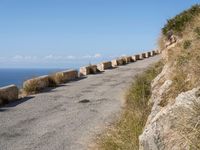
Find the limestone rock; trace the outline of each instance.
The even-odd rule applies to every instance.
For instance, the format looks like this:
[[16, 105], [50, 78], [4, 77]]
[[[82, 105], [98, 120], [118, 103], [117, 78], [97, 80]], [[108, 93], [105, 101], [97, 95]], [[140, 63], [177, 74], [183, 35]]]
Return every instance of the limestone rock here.
[[[174, 103], [163, 108], [156, 112], [154, 111], [157, 109], [152, 110], [150, 117], [142, 134], [139, 138], [140, 142], [140, 150], [189, 150], [191, 145], [189, 138], [191, 138], [190, 134], [191, 134], [192, 130], [190, 130], [191, 132], [190, 133], [186, 132], [183, 132], [186, 126], [189, 128], [189, 127], [193, 128], [194, 124], [198, 122], [198, 120], [194, 120], [196, 118], [194, 117], [195, 111], [194, 106], [198, 103], [200, 107], [200, 98], [195, 96], [197, 92], [199, 89], [197, 88], [192, 89], [192, 90], [179, 94]], [[169, 81], [168, 81], [162, 86], [166, 87], [168, 86], [163, 86], [169, 84]], [[155, 103], [154, 102], [154, 107], [158, 107], [159, 106]], [[193, 119], [193, 121], [189, 121], [192, 120]]]

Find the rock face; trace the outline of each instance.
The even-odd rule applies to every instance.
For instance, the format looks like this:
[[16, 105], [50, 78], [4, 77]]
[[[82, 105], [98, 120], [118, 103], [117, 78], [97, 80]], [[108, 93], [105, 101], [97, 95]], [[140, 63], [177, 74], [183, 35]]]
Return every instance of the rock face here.
[[17, 86], [13, 85], [11, 85], [4, 87], [0, 88], [0, 105], [4, 103], [10, 102], [18, 99], [18, 90]]
[[176, 94], [174, 97], [166, 94], [173, 93], [172, 88], [175, 84], [174, 85], [175, 79], [174, 81], [172, 77], [177, 71], [173, 64], [177, 63], [168, 61], [168, 55], [166, 51], [169, 49], [167, 49], [161, 53], [165, 62], [166, 63], [162, 71], [154, 80], [151, 85], [152, 87], [152, 93], [151, 97], [149, 101], [149, 105], [152, 105], [152, 109], [147, 121], [144, 129], [142, 133], [139, 138], [140, 150], [188, 150], [193, 149], [195, 150], [200, 149], [199, 144], [200, 143], [199, 138], [200, 124], [200, 87], [194, 87], [189, 90]]
[[[156, 110], [154, 105], [154, 108], [143, 133], [140, 137], [140, 150], [181, 150], [189, 150], [191, 147], [191, 145], [187, 131], [184, 133], [183, 129], [185, 129], [185, 125], [184, 127], [186, 121], [192, 120], [192, 121], [189, 125], [188, 123], [188, 128], [192, 128], [193, 125], [198, 123], [199, 119], [195, 120], [195, 118], [194, 114], [199, 112], [195, 112], [195, 105], [198, 104], [200, 105], [200, 99], [196, 94], [199, 90], [199, 88], [194, 88], [193, 90], [182, 93], [176, 98], [175, 103], [172, 104], [167, 106], [166, 107], [159, 110]], [[154, 115], [155, 111], [157, 111], [156, 114], [155, 113]]]

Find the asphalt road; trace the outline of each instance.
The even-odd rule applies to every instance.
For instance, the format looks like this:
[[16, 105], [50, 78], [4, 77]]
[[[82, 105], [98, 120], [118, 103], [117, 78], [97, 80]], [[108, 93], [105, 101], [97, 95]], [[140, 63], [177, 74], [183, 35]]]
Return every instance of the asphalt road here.
[[54, 89], [50, 89], [43, 93], [31, 96], [31, 97], [23, 99], [19, 101], [0, 108], [0, 150], [85, 150], [92, 139], [96, 134], [101, 132], [107, 124], [111, 123], [115, 117], [119, 115], [123, 101], [123, 96], [134, 76], [143, 71], [146, 67], [152, 63], [157, 62], [160, 58], [158, 55], [150, 58], [123, 66], [121, 66], [115, 69], [107, 70], [100, 74], [94, 75], [90, 75], [86, 78], [68, 83]]

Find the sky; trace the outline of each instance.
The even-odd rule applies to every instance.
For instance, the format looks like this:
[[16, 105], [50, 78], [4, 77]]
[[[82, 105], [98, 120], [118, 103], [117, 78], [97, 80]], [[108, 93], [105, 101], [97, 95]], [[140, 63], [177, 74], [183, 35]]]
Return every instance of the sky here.
[[160, 34], [162, 28], [168, 19], [174, 16], [194, 4], [200, 3], [200, 0], [168, 0], [166, 1], [160, 0], [89, 0], [0, 0], [0, 68], [72, 68], [91, 63], [96, 63], [101, 61], [110, 60], [123, 55], [132, 55], [141, 52], [157, 48], [157, 40]]

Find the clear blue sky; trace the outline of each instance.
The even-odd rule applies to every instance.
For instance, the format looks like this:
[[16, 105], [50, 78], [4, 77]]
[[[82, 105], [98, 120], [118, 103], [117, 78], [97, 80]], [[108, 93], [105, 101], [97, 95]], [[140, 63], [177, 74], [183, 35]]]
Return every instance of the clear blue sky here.
[[36, 68], [47, 67], [57, 67], [61, 68], [66, 67], [76, 67], [82, 64], [94, 63], [98, 61], [111, 59], [116, 56], [132, 54], [146, 50], [152, 49], [156, 47], [156, 41], [163, 26], [167, 20], [183, 10], [190, 7], [192, 5], [200, 2], [199, 0], [169, 0], [165, 1], [161, 0], [91, 0], [0, 0], [0, 68], [10, 67], [11, 68], [32, 67]]

